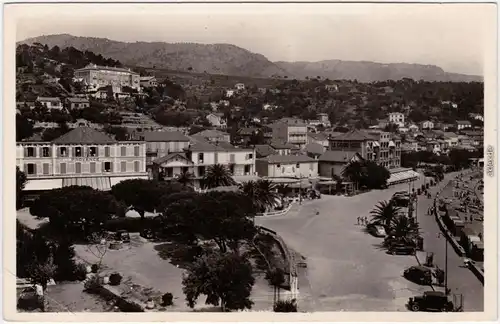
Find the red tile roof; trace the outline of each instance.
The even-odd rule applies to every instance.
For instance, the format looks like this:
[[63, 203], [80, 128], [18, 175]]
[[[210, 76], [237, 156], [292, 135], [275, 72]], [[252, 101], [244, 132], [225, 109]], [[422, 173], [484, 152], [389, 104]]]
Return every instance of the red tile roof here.
[[59, 137], [53, 140], [52, 143], [57, 144], [112, 144], [118, 142], [109, 136], [104, 133], [89, 127], [78, 127]]
[[368, 141], [377, 140], [373, 136], [365, 132], [358, 130], [352, 130], [350, 131], [331, 138], [331, 140], [348, 141]]

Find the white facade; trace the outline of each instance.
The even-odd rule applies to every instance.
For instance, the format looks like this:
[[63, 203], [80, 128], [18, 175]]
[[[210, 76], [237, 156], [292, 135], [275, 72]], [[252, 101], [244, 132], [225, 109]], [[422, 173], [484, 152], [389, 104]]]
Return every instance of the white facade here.
[[95, 65], [88, 65], [87, 67], [80, 69], [74, 71], [75, 78], [83, 79], [87, 85], [89, 91], [94, 91], [98, 89], [109, 85], [113, 87], [113, 92], [119, 93], [123, 87], [127, 86], [140, 92], [140, 77], [138, 73], [134, 72], [129, 69], [99, 66]]
[[217, 127], [225, 128], [227, 125], [225, 118], [221, 114], [217, 114], [211, 113], [206, 116], [206, 118], [211, 125]]
[[55, 98], [51, 97], [52, 98], [44, 97], [39, 97], [38, 96], [37, 101], [48, 109], [52, 109], [61, 110], [63, 109], [63, 106], [61, 101], [59, 98]]
[[399, 126], [397, 127], [404, 127], [405, 123], [405, 117], [403, 113], [396, 112], [392, 112], [390, 113], [389, 114], [389, 122], [395, 124]]

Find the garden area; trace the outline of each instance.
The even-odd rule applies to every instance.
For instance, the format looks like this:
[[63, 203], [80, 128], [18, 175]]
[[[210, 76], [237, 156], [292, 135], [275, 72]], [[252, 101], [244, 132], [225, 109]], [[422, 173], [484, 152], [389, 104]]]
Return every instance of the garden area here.
[[[71, 283], [80, 283], [80, 294], [95, 295], [97, 301], [104, 301], [100, 311], [116, 311], [114, 305], [126, 311], [198, 311], [213, 307], [220, 311], [251, 309], [272, 310], [280, 289], [284, 284], [284, 257], [277, 244], [254, 226], [253, 218], [258, 209], [274, 203], [278, 197], [277, 191], [271, 183], [264, 180], [246, 184], [237, 192], [217, 192], [197, 193], [184, 182], [159, 182], [147, 180], [128, 180], [115, 185], [110, 192], [97, 191], [89, 187], [75, 186], [52, 190], [41, 194], [28, 211], [23, 208], [18, 221], [18, 249], [27, 253], [18, 253], [18, 265], [25, 265], [26, 271], [18, 271], [18, 278], [28, 278], [34, 284], [41, 285], [49, 301], [51, 291], [63, 294], [61, 287], [47, 289], [47, 280], [54, 278], [57, 283], [65, 281], [69, 291], [78, 291]], [[29, 228], [23, 225], [30, 217], [36, 220]], [[130, 210], [136, 211], [140, 217], [126, 217]], [[220, 179], [211, 179], [214, 186], [220, 184]], [[280, 303], [286, 310], [289, 305], [285, 300]], [[148, 216], [151, 212], [158, 216]], [[76, 297], [68, 300], [80, 300]]]

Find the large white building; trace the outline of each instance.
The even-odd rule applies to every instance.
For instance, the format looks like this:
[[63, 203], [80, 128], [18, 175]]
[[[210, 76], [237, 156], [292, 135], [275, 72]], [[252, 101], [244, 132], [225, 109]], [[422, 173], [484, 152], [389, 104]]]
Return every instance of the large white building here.
[[390, 113], [389, 114], [389, 122], [395, 124], [399, 126], [397, 127], [404, 127], [405, 123], [405, 117], [403, 113], [397, 112], [392, 112]]
[[296, 145], [302, 148], [307, 144], [307, 136], [308, 132], [307, 128], [307, 124], [301, 120], [293, 118], [283, 118], [271, 126], [273, 130], [273, 139], [282, 141]]
[[35, 141], [18, 142], [16, 149], [16, 164], [27, 176], [25, 191], [32, 192], [55, 189], [73, 185], [91, 186], [95, 189], [108, 190], [117, 183], [124, 180], [137, 178], [144, 179], [149, 178], [146, 169], [146, 145], [144, 141], [116, 141], [104, 133], [88, 127], [79, 127], [50, 142]]
[[94, 64], [91, 64], [81, 69], [75, 70], [74, 73], [75, 78], [82, 80], [88, 86], [87, 91], [91, 92], [96, 91], [100, 88], [108, 86], [111, 86], [114, 93], [121, 93], [124, 86], [129, 87], [138, 91], [140, 91], [140, 76], [139, 74], [128, 69], [122, 68], [108, 67], [98, 66]]

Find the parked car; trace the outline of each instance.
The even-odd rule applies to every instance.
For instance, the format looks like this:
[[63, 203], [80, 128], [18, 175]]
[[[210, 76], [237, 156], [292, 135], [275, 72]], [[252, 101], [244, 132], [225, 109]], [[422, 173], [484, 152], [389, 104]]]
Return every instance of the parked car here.
[[413, 246], [402, 243], [394, 243], [389, 247], [389, 251], [388, 252], [393, 255], [415, 255], [416, 251], [415, 247]]
[[386, 232], [383, 226], [374, 224], [369, 224], [367, 227], [368, 232], [374, 236], [377, 237], [386, 237]]
[[413, 282], [424, 285], [431, 285], [432, 283], [432, 272], [429, 268], [422, 266], [412, 266], [404, 270], [403, 274], [405, 278]]
[[129, 243], [130, 241], [130, 236], [128, 232], [124, 230], [120, 230], [116, 232], [116, 236], [115, 239], [119, 241], [121, 241], [125, 243]]
[[429, 311], [431, 310], [445, 312], [454, 310], [453, 302], [450, 301], [444, 292], [436, 291], [426, 291], [422, 296], [418, 296], [409, 298], [408, 304], [409, 308], [413, 311]]

